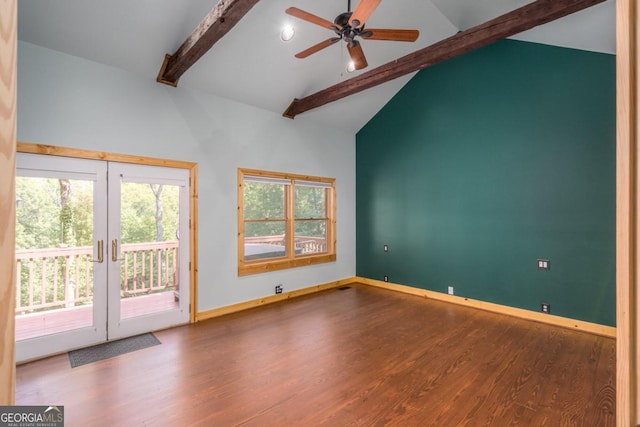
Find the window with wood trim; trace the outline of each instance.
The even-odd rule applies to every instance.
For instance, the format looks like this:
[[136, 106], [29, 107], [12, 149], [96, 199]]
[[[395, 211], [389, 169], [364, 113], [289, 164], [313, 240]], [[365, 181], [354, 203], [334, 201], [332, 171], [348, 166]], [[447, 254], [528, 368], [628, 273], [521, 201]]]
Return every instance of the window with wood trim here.
[[336, 211], [335, 198], [335, 179], [238, 168], [238, 275], [246, 275], [333, 261], [336, 259], [335, 242]]

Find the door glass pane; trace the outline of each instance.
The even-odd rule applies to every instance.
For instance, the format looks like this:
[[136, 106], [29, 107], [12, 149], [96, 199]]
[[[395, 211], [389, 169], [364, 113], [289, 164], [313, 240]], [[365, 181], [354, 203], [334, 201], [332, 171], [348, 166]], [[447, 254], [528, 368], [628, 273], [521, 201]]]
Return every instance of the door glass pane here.
[[179, 220], [179, 186], [164, 184], [156, 184], [132, 182], [121, 182], [121, 241], [116, 249], [120, 259], [120, 318], [125, 319], [179, 308]]
[[17, 276], [16, 311], [16, 341], [93, 326], [93, 305], [94, 265], [91, 261], [94, 255], [93, 240], [94, 231], [93, 202], [94, 182], [86, 180], [27, 177], [17, 176], [16, 181], [16, 272]]

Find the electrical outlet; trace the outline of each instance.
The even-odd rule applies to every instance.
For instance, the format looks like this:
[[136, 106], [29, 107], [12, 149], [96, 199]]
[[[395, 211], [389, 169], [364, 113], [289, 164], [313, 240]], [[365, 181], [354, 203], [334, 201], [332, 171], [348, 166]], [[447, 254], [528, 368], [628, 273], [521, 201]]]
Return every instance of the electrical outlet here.
[[448, 294], [450, 295], [454, 295], [454, 287], [452, 286], [448, 286]]
[[389, 280], [389, 278], [386, 274], [384, 277], [384, 282], [388, 282]]
[[537, 262], [537, 268], [541, 270], [549, 270], [550, 268], [550, 261], [547, 259], [538, 259]]
[[275, 294], [281, 294], [283, 292], [283, 288], [281, 284], [280, 284], [275, 287]]
[[541, 312], [548, 314], [550, 314], [550, 304], [548, 303], [541, 303]]
[[384, 252], [388, 252], [389, 250], [389, 246], [385, 244], [383, 247]]

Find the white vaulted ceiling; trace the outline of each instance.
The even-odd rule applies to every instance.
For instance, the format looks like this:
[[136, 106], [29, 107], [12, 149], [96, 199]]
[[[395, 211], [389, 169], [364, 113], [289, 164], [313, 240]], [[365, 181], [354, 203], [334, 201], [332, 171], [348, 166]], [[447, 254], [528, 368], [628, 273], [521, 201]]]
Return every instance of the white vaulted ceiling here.
[[[295, 59], [294, 54], [333, 35], [331, 31], [284, 14], [287, 7], [294, 6], [330, 20], [347, 9], [347, 0], [265, 0], [259, 2], [233, 29], [181, 77], [177, 90], [189, 87], [282, 114], [293, 98], [301, 98], [356, 75], [344, 71], [349, 58], [342, 41], [304, 59]], [[214, 0], [59, 0], [19, 0], [19, 40], [130, 71], [155, 81], [165, 53], [173, 54], [218, 1]], [[366, 23], [370, 28], [414, 28], [420, 30], [420, 38], [414, 43], [363, 40], [362, 44], [369, 64], [366, 71], [529, 3], [524, 0], [383, 0]], [[518, 35], [514, 39], [615, 54], [615, 0], [608, 0], [601, 4]], [[413, 76], [409, 75], [297, 116], [295, 120], [308, 120], [356, 132]], [[294, 39], [285, 43], [280, 40], [280, 30], [285, 23], [293, 24], [296, 31]]]

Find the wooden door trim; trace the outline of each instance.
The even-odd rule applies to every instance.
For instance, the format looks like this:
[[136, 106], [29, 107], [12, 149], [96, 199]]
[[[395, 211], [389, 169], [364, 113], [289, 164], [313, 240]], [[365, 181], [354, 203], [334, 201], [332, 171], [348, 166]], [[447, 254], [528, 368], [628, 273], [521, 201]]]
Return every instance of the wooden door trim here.
[[638, 360], [638, 296], [639, 271], [636, 267], [638, 263], [638, 225], [639, 221], [638, 194], [639, 183], [637, 142], [639, 127], [637, 102], [638, 98], [637, 72], [638, 50], [637, 32], [638, 14], [635, 0], [617, 0], [616, 22], [617, 52], [616, 58], [617, 78], [616, 86], [617, 100], [617, 137], [616, 160], [617, 164], [616, 229], [616, 273], [617, 277], [616, 298], [617, 359], [616, 409], [618, 426], [635, 426], [640, 422], [639, 416], [638, 387], [639, 381]]
[[0, 271], [0, 376], [0, 405], [13, 405], [15, 401], [15, 382], [16, 378], [15, 363], [15, 291], [16, 287], [15, 260], [15, 169], [17, 74], [17, 0], [1, 0], [0, 5], [0, 171], [0, 241], [0, 257], [3, 261], [3, 267]]

